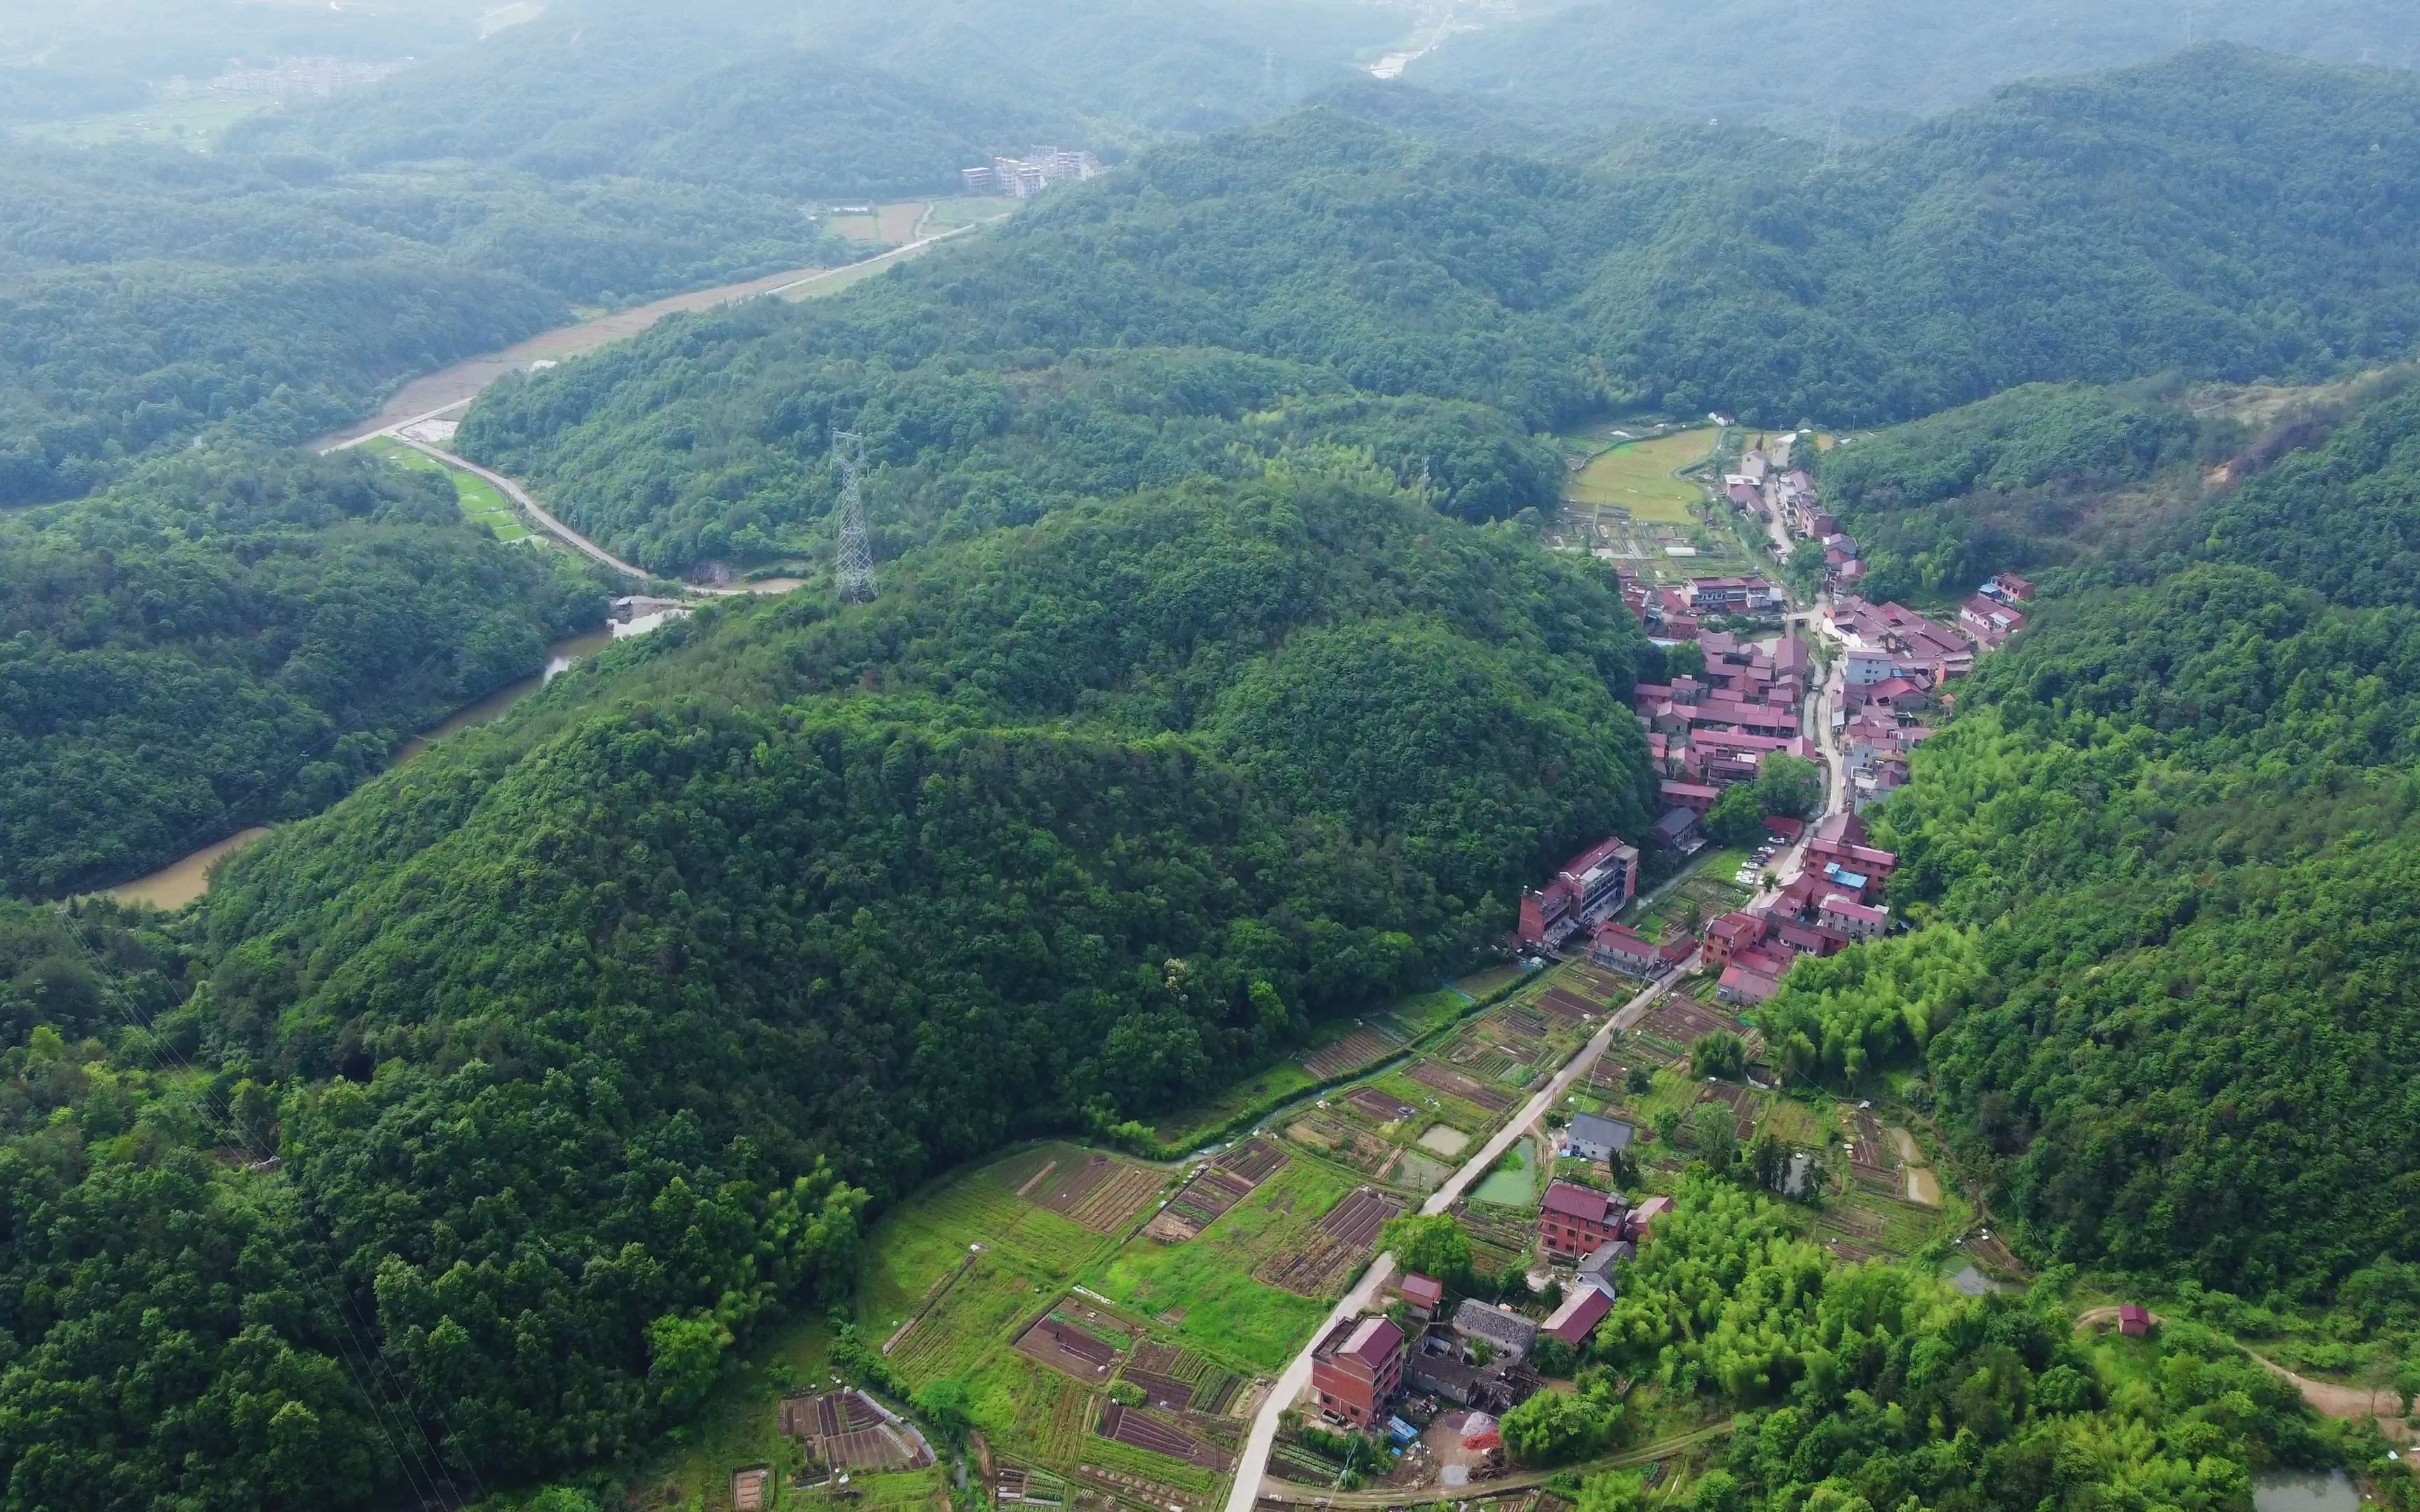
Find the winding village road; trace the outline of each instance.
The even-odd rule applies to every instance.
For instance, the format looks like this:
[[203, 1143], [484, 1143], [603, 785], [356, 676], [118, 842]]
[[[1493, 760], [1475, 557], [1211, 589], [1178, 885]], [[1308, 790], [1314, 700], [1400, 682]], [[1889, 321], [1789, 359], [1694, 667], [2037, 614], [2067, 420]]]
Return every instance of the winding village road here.
[[[458, 415], [475, 402], [475, 393], [325, 447], [324, 455], [388, 437], [446, 466], [471, 473], [499, 489], [534, 521], [570, 548], [622, 574], [644, 581], [655, 576], [610, 552], [536, 502], [518, 483], [411, 433], [419, 426]], [[935, 209], [927, 204], [911, 240], [875, 256], [815, 272], [766, 290], [752, 285], [728, 285], [735, 291], [732, 302], [752, 298], [805, 298], [800, 292], [837, 279], [862, 277], [868, 269], [916, 255], [939, 243], [994, 224], [1001, 216], [966, 224], [929, 236], [923, 233]], [[748, 589], [695, 589], [708, 595], [745, 594]]]
[[[1392, 1254], [1380, 1254], [1320, 1324], [1278, 1379], [1262, 1403], [1241, 1450], [1225, 1512], [1255, 1512], [1281, 1417], [1311, 1384], [1313, 1350], [1336, 1324], [1373, 1309], [1397, 1267]], [[1616, 1036], [1631, 1027], [1679, 981], [1683, 973], [1677, 969], [1645, 988], [1610, 1017], [1606, 1023], [1527, 1104], [1421, 1204], [1422, 1215], [1444, 1213], [1519, 1140], [1536, 1129], [1545, 1114], [1610, 1046]], [[1842, 694], [1838, 666], [1809, 699], [1809, 734], [1825, 756], [1828, 770], [1825, 814], [1845, 810], [1849, 799], [1843, 759], [1829, 738], [1826, 709], [1837, 706]], [[1775, 858], [1771, 870], [1783, 876], [1797, 868], [1804, 840]], [[1792, 609], [1787, 621], [1803, 628], [1823, 621], [1820, 601], [1814, 609]], [[1786, 560], [1791, 546], [1775, 520], [1778, 553]], [[1769, 903], [1778, 889], [1766, 889], [1749, 906]], [[1399, 1491], [1387, 1493], [1394, 1501], [1404, 1500]]]

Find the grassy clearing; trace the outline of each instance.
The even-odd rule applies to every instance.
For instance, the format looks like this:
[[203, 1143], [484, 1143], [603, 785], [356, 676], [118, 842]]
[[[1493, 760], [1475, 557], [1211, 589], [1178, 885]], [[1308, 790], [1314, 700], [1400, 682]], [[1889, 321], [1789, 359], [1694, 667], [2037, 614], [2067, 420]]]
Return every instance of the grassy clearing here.
[[1699, 428], [1651, 440], [1624, 443], [1596, 457], [1566, 486], [1566, 501], [1581, 506], [1627, 508], [1635, 521], [1652, 524], [1687, 525], [1695, 520], [1690, 509], [1706, 496], [1699, 485], [1675, 476], [1676, 471], [1701, 463], [1712, 455], [1716, 432]]
[[1011, 197], [1000, 196], [957, 196], [933, 202], [931, 215], [925, 224], [925, 234], [930, 236], [960, 226], [998, 219], [1014, 211], [1024, 202]]
[[68, 120], [30, 124], [17, 128], [18, 135], [78, 147], [102, 146], [116, 143], [177, 144], [209, 152], [224, 130], [268, 108], [261, 100], [203, 96], [181, 100], [157, 101], [131, 110]]
[[1171, 1114], [1155, 1125], [1154, 1133], [1165, 1145], [1188, 1146], [1252, 1109], [1310, 1091], [1316, 1080], [1296, 1062], [1287, 1061], [1233, 1085], [1209, 1102]]
[[390, 438], [380, 437], [365, 443], [365, 448], [396, 465], [415, 471], [439, 473], [452, 481], [463, 517], [471, 524], [486, 529], [501, 542], [521, 541], [533, 534], [512, 503], [492, 485], [472, 474], [455, 470]]
[[861, 1324], [882, 1339], [921, 1306], [935, 1286], [970, 1258], [972, 1245], [980, 1242], [1032, 1278], [1047, 1282], [1070, 1277], [1105, 1243], [1103, 1240], [1060, 1215], [1024, 1202], [986, 1166], [961, 1172], [891, 1211], [869, 1237], [858, 1301]]
[[1191, 1242], [1169, 1246], [1139, 1236], [1086, 1275], [1083, 1284], [1140, 1315], [1166, 1319], [1189, 1349], [1249, 1372], [1269, 1373], [1280, 1368], [1324, 1315], [1327, 1304], [1263, 1285], [1250, 1274], [1267, 1257], [1292, 1246], [1350, 1190], [1346, 1178], [1329, 1168], [1297, 1157]]

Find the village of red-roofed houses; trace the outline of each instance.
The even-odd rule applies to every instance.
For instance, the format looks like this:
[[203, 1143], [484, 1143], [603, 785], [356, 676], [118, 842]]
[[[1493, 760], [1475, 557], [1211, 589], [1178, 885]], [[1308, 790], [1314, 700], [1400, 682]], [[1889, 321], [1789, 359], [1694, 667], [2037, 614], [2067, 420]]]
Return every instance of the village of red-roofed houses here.
[[[2023, 629], [2034, 585], [2012, 573], [1994, 576], [1949, 620], [1856, 594], [1868, 573], [1856, 542], [1823, 507], [1816, 482], [1790, 455], [1811, 438], [1787, 434], [1749, 445], [1722, 478], [1722, 496], [1767, 532], [1779, 555], [1808, 540], [1824, 548], [1817, 604], [1798, 607], [1786, 589], [1756, 574], [1650, 583], [1621, 568], [1624, 599], [1658, 646], [1696, 645], [1703, 671], [1636, 687], [1634, 700], [1659, 780], [1661, 815], [1637, 843], [1607, 836], [1523, 897], [1516, 944], [1529, 954], [1587, 961], [1646, 981], [1690, 969], [1718, 975], [1720, 1001], [1743, 1009], [1768, 1000], [1796, 956], [1833, 954], [1890, 926], [1885, 893], [1899, 858], [1871, 845], [1863, 814], [1908, 779], [1910, 754], [1933, 733], [1928, 718], [1950, 702], [1949, 685]], [[1774, 814], [1753, 863], [1769, 883], [1741, 905], [1707, 918], [1696, 936], [1669, 925], [1647, 933], [1641, 854], [1666, 853], [1651, 869], [1668, 875], [1709, 843], [1703, 822], [1729, 787], [1755, 782], [1775, 753], [1812, 762], [1825, 774], [1824, 805], [1809, 821]], [[1821, 667], [1809, 637], [1821, 637], [1832, 649]], [[1761, 621], [1780, 628], [1761, 638], [1741, 623]]]

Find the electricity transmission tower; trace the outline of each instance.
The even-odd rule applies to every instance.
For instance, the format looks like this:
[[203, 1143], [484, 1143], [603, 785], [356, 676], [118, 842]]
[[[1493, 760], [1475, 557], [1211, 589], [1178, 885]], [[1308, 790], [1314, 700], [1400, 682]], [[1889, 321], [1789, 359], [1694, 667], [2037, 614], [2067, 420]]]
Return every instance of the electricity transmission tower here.
[[861, 479], [864, 462], [864, 442], [860, 433], [835, 430], [833, 434], [833, 455], [843, 473], [843, 490], [837, 509], [837, 538], [835, 578], [842, 599], [851, 602], [872, 601], [877, 592], [872, 554], [863, 519]]

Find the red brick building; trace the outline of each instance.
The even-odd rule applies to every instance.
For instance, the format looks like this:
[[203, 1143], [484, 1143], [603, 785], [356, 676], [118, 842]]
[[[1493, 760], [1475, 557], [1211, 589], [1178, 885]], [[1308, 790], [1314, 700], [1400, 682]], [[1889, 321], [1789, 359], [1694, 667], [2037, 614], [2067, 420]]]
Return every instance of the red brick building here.
[[1311, 1381], [1321, 1409], [1352, 1425], [1366, 1427], [1382, 1417], [1385, 1408], [1400, 1391], [1404, 1362], [1404, 1335], [1386, 1317], [1373, 1315], [1337, 1325], [1314, 1352]]
[[1524, 946], [1556, 948], [1584, 926], [1621, 909], [1635, 894], [1638, 869], [1638, 852], [1617, 838], [1609, 838], [1566, 863], [1544, 888], [1526, 890], [1521, 900], [1518, 933]]
[[1628, 1209], [1619, 1199], [1575, 1183], [1559, 1180], [1550, 1185], [1544, 1196], [1540, 1218], [1540, 1235], [1543, 1247], [1553, 1256], [1575, 1259], [1585, 1257], [1623, 1236], [1623, 1223]]

